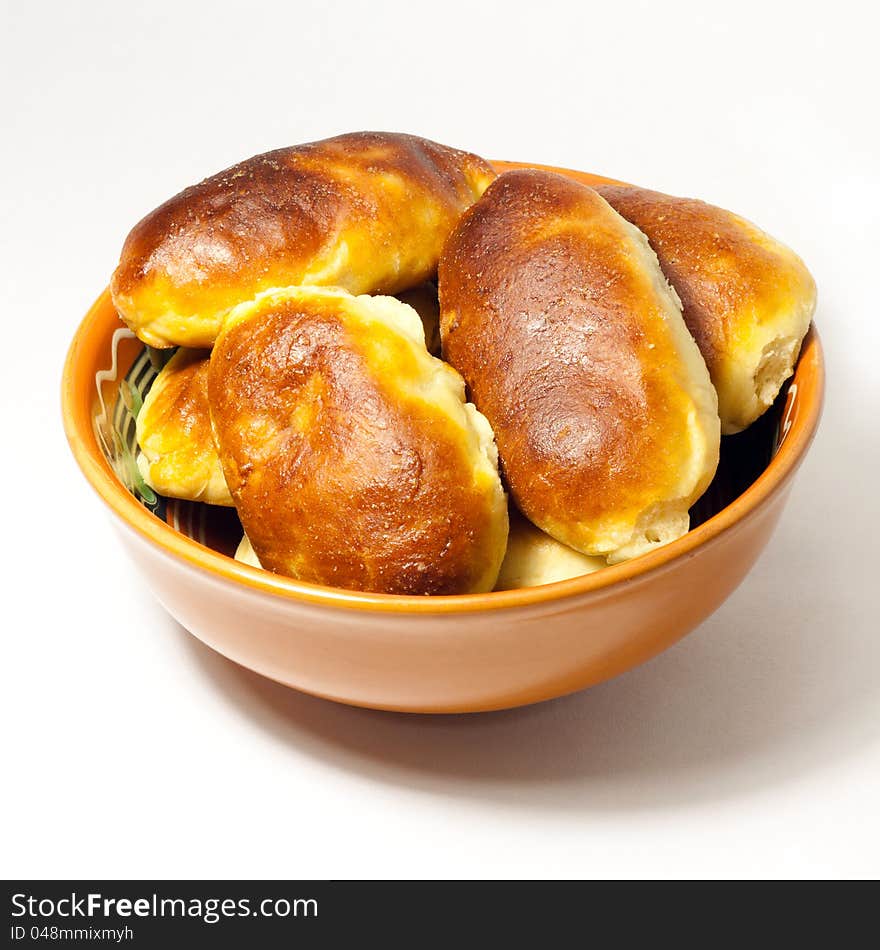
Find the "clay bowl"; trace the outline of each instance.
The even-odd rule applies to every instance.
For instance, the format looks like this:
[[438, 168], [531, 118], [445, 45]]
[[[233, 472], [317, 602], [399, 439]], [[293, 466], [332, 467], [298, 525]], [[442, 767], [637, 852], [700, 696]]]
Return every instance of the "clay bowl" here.
[[[536, 702], [579, 690], [622, 673], [672, 645], [714, 611], [741, 582], [768, 541], [786, 503], [795, 474], [815, 434], [821, 412], [824, 381], [822, 350], [814, 328], [805, 340], [794, 376], [770, 411], [745, 433], [722, 439], [722, 463], [714, 484], [692, 512], [692, 530], [680, 539], [637, 559], [582, 577], [544, 586], [477, 595], [427, 598], [360, 593], [298, 582], [237, 563], [231, 556], [241, 532], [233, 511], [157, 498], [139, 479], [133, 459], [133, 414], [156, 371], [142, 345], [123, 327], [105, 290], [85, 316], [71, 344], [64, 369], [62, 395], [64, 424], [72, 451], [85, 476], [111, 512], [121, 543], [161, 603], [190, 632], [226, 657], [265, 676], [299, 690], [344, 703], [391, 710], [435, 713], [491, 710]], [[584, 173], [553, 169], [588, 183], [610, 180]], [[498, 162], [499, 171], [521, 165]]]

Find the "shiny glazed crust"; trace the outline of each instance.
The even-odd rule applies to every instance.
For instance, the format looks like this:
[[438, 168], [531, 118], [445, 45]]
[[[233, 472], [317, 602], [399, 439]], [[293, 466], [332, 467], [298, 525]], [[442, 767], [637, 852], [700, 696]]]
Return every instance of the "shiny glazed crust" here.
[[305, 581], [347, 589], [402, 594], [446, 594], [489, 591], [496, 579], [507, 541], [507, 506], [497, 469], [497, 455], [488, 422], [465, 401], [464, 384], [458, 373], [427, 353], [421, 321], [413, 309], [390, 297], [354, 297], [339, 289], [292, 288], [261, 295], [230, 313], [210, 358], [209, 382], [211, 416], [223, 468], [245, 530], [263, 567]]
[[[207, 389], [209, 350], [194, 350], [181, 347], [158, 374], [138, 416], [137, 437], [141, 452], [138, 457], [138, 466], [146, 482], [164, 496], [225, 506], [234, 504], [225, 481], [219, 456], [213, 441]], [[397, 296], [415, 310], [421, 319], [429, 352], [439, 355], [439, 308], [435, 284], [425, 283]]]
[[682, 319], [678, 303], [642, 233], [626, 222], [592, 189], [550, 172], [520, 169], [501, 176], [463, 217], [444, 249], [439, 274], [443, 354], [464, 376], [474, 401], [493, 426], [507, 482], [517, 506], [540, 528], [580, 552], [620, 561], [684, 534], [688, 527], [688, 509], [709, 484], [718, 462], [719, 428], [716, 397], [703, 360]]
[[137, 441], [141, 450], [138, 465], [145, 480], [157, 491], [166, 496], [226, 506], [233, 504], [222, 470], [211, 432], [208, 399], [208, 351], [181, 349], [174, 354], [155, 379], [137, 417]]
[[462, 213], [482, 192], [495, 175], [490, 165], [476, 156], [407, 134], [360, 132], [258, 155], [179, 193], [144, 218], [129, 234], [111, 284], [113, 302], [121, 316], [143, 341], [153, 346], [211, 347], [228, 310], [268, 289], [295, 285], [340, 286], [354, 293], [392, 294], [434, 277], [442, 244]]
[[718, 395], [722, 432], [735, 433], [748, 426], [772, 404], [785, 380], [791, 375], [815, 309], [816, 286], [808, 270], [796, 254], [740, 216], [697, 200], [674, 197], [635, 187], [602, 185], [595, 189], [624, 217], [644, 232], [657, 254], [664, 273], [681, 298], [684, 318], [704, 357]]

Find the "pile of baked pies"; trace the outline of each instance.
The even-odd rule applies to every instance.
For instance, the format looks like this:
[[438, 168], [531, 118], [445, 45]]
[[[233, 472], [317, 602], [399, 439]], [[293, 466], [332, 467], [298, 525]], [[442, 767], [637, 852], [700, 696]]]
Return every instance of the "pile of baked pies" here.
[[259, 567], [307, 582], [361, 591], [428, 595], [459, 594], [547, 583], [632, 558], [686, 533], [690, 508], [709, 485], [718, 464], [721, 435], [744, 430], [771, 405], [794, 366], [815, 307], [815, 284], [798, 256], [747, 221], [712, 205], [624, 185], [588, 186], [550, 171], [526, 168], [500, 174], [478, 156], [405, 134], [355, 133], [258, 155], [185, 190], [145, 217], [128, 236], [112, 281], [112, 299], [123, 321], [149, 346], [171, 352], [137, 415], [138, 465], [147, 483], [162, 495], [236, 508], [245, 533], [237, 557]]

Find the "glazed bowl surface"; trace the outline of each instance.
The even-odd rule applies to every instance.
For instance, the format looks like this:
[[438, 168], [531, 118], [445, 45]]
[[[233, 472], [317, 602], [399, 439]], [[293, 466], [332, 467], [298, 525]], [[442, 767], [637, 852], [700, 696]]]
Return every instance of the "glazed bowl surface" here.
[[[249, 567], [231, 558], [242, 531], [233, 510], [161, 498], [141, 481], [134, 459], [134, 417], [158, 368], [149, 351], [120, 322], [106, 289], [85, 316], [69, 349], [62, 380], [62, 409], [68, 441], [82, 472], [110, 510], [122, 544], [161, 603], [186, 629], [229, 659], [290, 687], [339, 702], [397, 711], [458, 712], [505, 708], [557, 697], [613, 677], [666, 649], [711, 614], [742, 581], [769, 539], [786, 503], [794, 476], [815, 434], [822, 408], [825, 376], [820, 342], [814, 327], [804, 342], [794, 375], [766, 415], [742, 434], [722, 438], [722, 462], [713, 485], [692, 511], [692, 528], [684, 537], [641, 557], [588, 575], [544, 586], [481, 594], [431, 598], [361, 593], [303, 583]], [[598, 175], [553, 168], [588, 184], [612, 181]], [[495, 162], [498, 171], [527, 166], [523, 163]]]

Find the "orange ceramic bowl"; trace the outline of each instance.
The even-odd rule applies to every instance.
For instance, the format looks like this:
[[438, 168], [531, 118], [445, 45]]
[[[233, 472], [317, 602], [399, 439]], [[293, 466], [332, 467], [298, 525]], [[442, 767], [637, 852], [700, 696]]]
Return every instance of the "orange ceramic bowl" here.
[[[728, 486], [723, 504], [710, 505], [687, 535], [642, 557], [582, 577], [544, 586], [484, 594], [427, 598], [360, 593], [302, 583], [243, 565], [222, 552], [230, 550], [204, 526], [220, 510], [169, 504], [158, 517], [139, 496], [130, 451], [112, 425], [112, 410], [136, 400], [137, 375], [148, 372], [149, 359], [141, 345], [124, 329], [105, 290], [85, 317], [72, 341], [64, 369], [62, 396], [65, 432], [84, 475], [112, 512], [122, 543], [161, 603], [189, 631], [226, 657], [272, 679], [311, 694], [346, 703], [389, 710], [437, 713], [490, 710], [531, 703], [575, 691], [615, 676], [667, 648], [713, 612], [740, 583], [768, 541], [784, 507], [795, 474], [815, 434], [822, 408], [824, 376], [821, 346], [814, 328], [806, 338], [793, 379], [766, 418], [736, 439], [728, 454], [757, 459], [751, 473]], [[610, 180], [589, 174], [553, 169], [588, 183]], [[500, 171], [521, 164], [497, 162]]]

